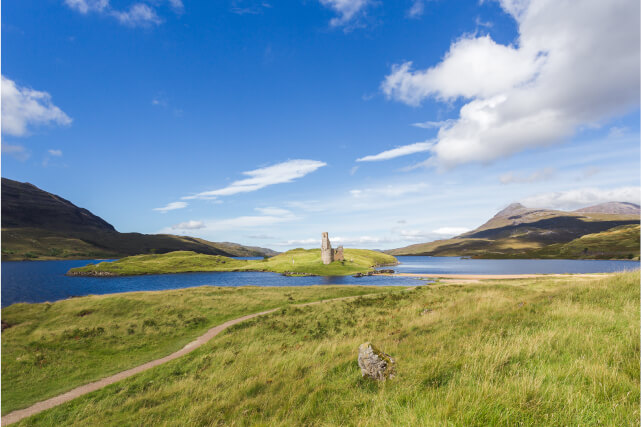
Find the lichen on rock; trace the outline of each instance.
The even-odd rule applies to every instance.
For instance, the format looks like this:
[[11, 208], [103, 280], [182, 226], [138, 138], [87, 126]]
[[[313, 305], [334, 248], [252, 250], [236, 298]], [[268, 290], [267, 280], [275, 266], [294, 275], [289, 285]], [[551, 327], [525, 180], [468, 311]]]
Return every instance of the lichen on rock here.
[[395, 361], [391, 356], [383, 352], [369, 342], [367, 342], [360, 345], [359, 348], [358, 363], [363, 377], [366, 376], [379, 381], [383, 381], [395, 377]]

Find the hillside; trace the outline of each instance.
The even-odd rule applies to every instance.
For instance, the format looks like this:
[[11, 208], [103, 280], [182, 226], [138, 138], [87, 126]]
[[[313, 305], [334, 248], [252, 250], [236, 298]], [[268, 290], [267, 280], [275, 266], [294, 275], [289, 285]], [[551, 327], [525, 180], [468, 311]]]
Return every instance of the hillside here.
[[103, 219], [63, 198], [40, 189], [34, 185], [2, 178], [2, 260], [116, 258], [138, 254], [161, 253], [184, 250], [212, 255], [235, 256], [271, 256], [277, 253], [269, 249], [249, 247], [227, 242], [219, 243], [191, 237], [166, 234], [160, 235], [152, 235], [136, 233], [120, 233], [110, 224]]
[[[568, 243], [583, 236], [604, 232], [619, 226], [639, 224], [639, 215], [629, 212], [638, 212], [639, 206], [631, 204], [617, 203], [603, 204], [572, 212], [544, 209], [531, 209], [515, 202], [499, 212], [488, 221], [476, 229], [453, 238], [414, 245], [388, 251], [391, 255], [469, 256], [487, 258], [498, 258], [534, 256], [535, 251], [548, 249], [545, 253], [547, 258], [565, 258], [561, 252], [555, 253], [554, 250], [560, 250], [561, 246], [548, 246]], [[639, 256], [638, 237], [635, 251], [625, 253], [626, 258], [629, 254]], [[618, 249], [609, 250], [603, 247], [602, 253], [620, 254]], [[587, 254], [577, 254], [577, 258], [591, 257]], [[608, 238], [603, 242], [611, 242]]]
[[600, 233], [588, 234], [581, 237], [570, 242], [550, 245], [538, 250], [535, 250], [525, 254], [528, 258], [555, 258], [560, 257], [568, 259], [639, 259], [640, 225], [625, 225], [613, 228]]
[[381, 265], [396, 264], [397, 260], [392, 256], [375, 251], [356, 249], [344, 249], [345, 261], [324, 265], [321, 260], [320, 249], [294, 249], [271, 258], [260, 260], [239, 260], [221, 256], [204, 255], [186, 251], [180, 251], [159, 255], [141, 255], [128, 257], [112, 262], [107, 262], [71, 269], [68, 275], [93, 276], [120, 276], [154, 274], [167, 274], [193, 272], [236, 271], [255, 271], [285, 273], [295, 275], [312, 275], [337, 276], [368, 272], [375, 266]]

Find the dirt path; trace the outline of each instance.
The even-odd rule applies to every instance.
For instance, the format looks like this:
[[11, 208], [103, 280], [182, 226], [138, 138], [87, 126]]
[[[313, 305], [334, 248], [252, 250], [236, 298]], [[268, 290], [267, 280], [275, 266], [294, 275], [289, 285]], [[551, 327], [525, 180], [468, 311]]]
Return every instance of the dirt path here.
[[[14, 411], [2, 416], [1, 421], [2, 426], [8, 425], [76, 398], [100, 389], [104, 387], [175, 359], [187, 354], [200, 347], [231, 326], [253, 318], [272, 313], [285, 307], [276, 308], [236, 318], [223, 323], [210, 329], [205, 333], [186, 345], [181, 349], [162, 358], [154, 360], [138, 366], [104, 378], [100, 380], [77, 387], [65, 393], [37, 403], [29, 407], [19, 410]], [[358, 298], [360, 296], [348, 296], [293, 305], [295, 307], [300, 307], [354, 298]], [[361, 297], [375, 296], [380, 294], [368, 294]], [[406, 291], [414, 289], [416, 287], [410, 287], [403, 289]]]

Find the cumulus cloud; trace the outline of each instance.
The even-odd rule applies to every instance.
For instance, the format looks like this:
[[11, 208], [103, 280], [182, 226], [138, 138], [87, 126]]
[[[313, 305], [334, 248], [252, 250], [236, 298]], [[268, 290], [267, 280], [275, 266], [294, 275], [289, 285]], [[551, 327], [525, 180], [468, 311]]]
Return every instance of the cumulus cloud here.
[[192, 230], [201, 229], [206, 227], [203, 221], [199, 221], [192, 220], [185, 222], [184, 222], [171, 226], [172, 229], [177, 230]]
[[124, 11], [112, 11], [111, 13], [121, 24], [133, 27], [140, 26], [148, 26], [153, 24], [156, 25], [161, 23], [162, 21], [156, 13], [154, 9], [143, 3], [137, 3], [130, 6], [128, 10]]
[[223, 188], [199, 193], [195, 195], [183, 197], [184, 200], [195, 199], [208, 199], [248, 192], [252, 192], [274, 184], [289, 183], [310, 173], [326, 165], [324, 162], [312, 160], [291, 160], [263, 168], [243, 172], [248, 178], [236, 181], [230, 185]]
[[56, 157], [61, 157], [62, 155], [62, 150], [58, 149], [49, 149], [48, 151], [49, 155]]
[[414, 0], [412, 5], [408, 11], [407, 13], [408, 17], [413, 18], [417, 18], [423, 15], [425, 6], [424, 1], [426, 0]]
[[338, 16], [331, 19], [330, 25], [335, 27], [340, 26], [345, 26], [354, 20], [363, 13], [365, 9], [371, 2], [371, 0], [320, 0], [320, 3], [324, 6], [333, 10]]
[[416, 143], [407, 145], [384, 151], [375, 155], [370, 155], [360, 158], [355, 161], [359, 162], [366, 162], [387, 160], [402, 156], [429, 151], [433, 147], [434, 143], [432, 142], [420, 142]]
[[70, 8], [80, 13], [85, 14], [89, 12], [101, 12], [105, 10], [109, 7], [109, 0], [65, 0], [65, 4]]
[[499, 181], [503, 184], [524, 183], [531, 183], [549, 180], [554, 177], [556, 173], [556, 169], [550, 167], [535, 171], [528, 175], [519, 174], [514, 172], [508, 172], [504, 174], [499, 177]]
[[431, 151], [438, 164], [448, 167], [467, 162], [485, 162], [529, 148], [556, 143], [570, 136], [580, 127], [598, 125], [618, 115], [628, 112], [639, 104], [639, 45], [638, 28], [639, 2], [634, 0], [585, 0], [579, 9], [572, 0], [500, 0], [501, 7], [518, 22], [519, 39], [516, 45], [500, 45], [488, 36], [465, 36], [453, 43], [441, 63], [424, 70], [414, 70], [411, 61], [395, 65], [382, 84], [382, 91], [390, 98], [415, 106], [428, 97], [447, 102], [462, 98], [467, 102], [461, 107], [458, 119], [440, 128], [436, 143]]
[[177, 201], [179, 202], [172, 202], [168, 204], [164, 207], [159, 208], [155, 208], [152, 210], [157, 211], [158, 211], [162, 213], [165, 213], [169, 211], [180, 209], [182, 209], [188, 206], [188, 204], [189, 203]]
[[2, 97], [1, 101], [2, 107], [2, 133], [15, 136], [24, 136], [29, 133], [30, 127], [49, 124], [66, 125], [70, 125], [73, 120], [58, 107], [52, 103], [51, 96], [49, 93], [19, 86], [15, 82], [8, 78], [2, 76], [1, 81]]
[[525, 198], [521, 202], [524, 206], [536, 208], [547, 208], [567, 210], [571, 210], [597, 204], [608, 202], [627, 202], [639, 204], [641, 191], [641, 187], [621, 187], [611, 189], [589, 188], [583, 188], [565, 191], [544, 193], [539, 194]]
[[[85, 15], [91, 12], [102, 14], [113, 17], [120, 23], [131, 27], [157, 25], [161, 23], [162, 21], [154, 8], [145, 3], [134, 3], [130, 5], [128, 9], [119, 10], [111, 7], [109, 0], [65, 0], [65, 4], [71, 9]], [[176, 13], [182, 13], [184, 6], [182, 0], [168, 0], [169, 4]]]
[[440, 235], [447, 236], [454, 236], [462, 234], [467, 232], [471, 230], [470, 229], [463, 227], [440, 227], [440, 228], [433, 230], [433, 233]]

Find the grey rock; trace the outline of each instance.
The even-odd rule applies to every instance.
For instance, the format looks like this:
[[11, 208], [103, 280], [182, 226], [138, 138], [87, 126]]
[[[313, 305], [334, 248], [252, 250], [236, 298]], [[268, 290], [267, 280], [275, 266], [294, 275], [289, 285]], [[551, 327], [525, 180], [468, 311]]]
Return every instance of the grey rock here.
[[383, 381], [395, 377], [395, 361], [391, 356], [381, 351], [369, 342], [365, 342], [359, 346], [358, 364], [361, 370], [362, 375], [379, 381]]

